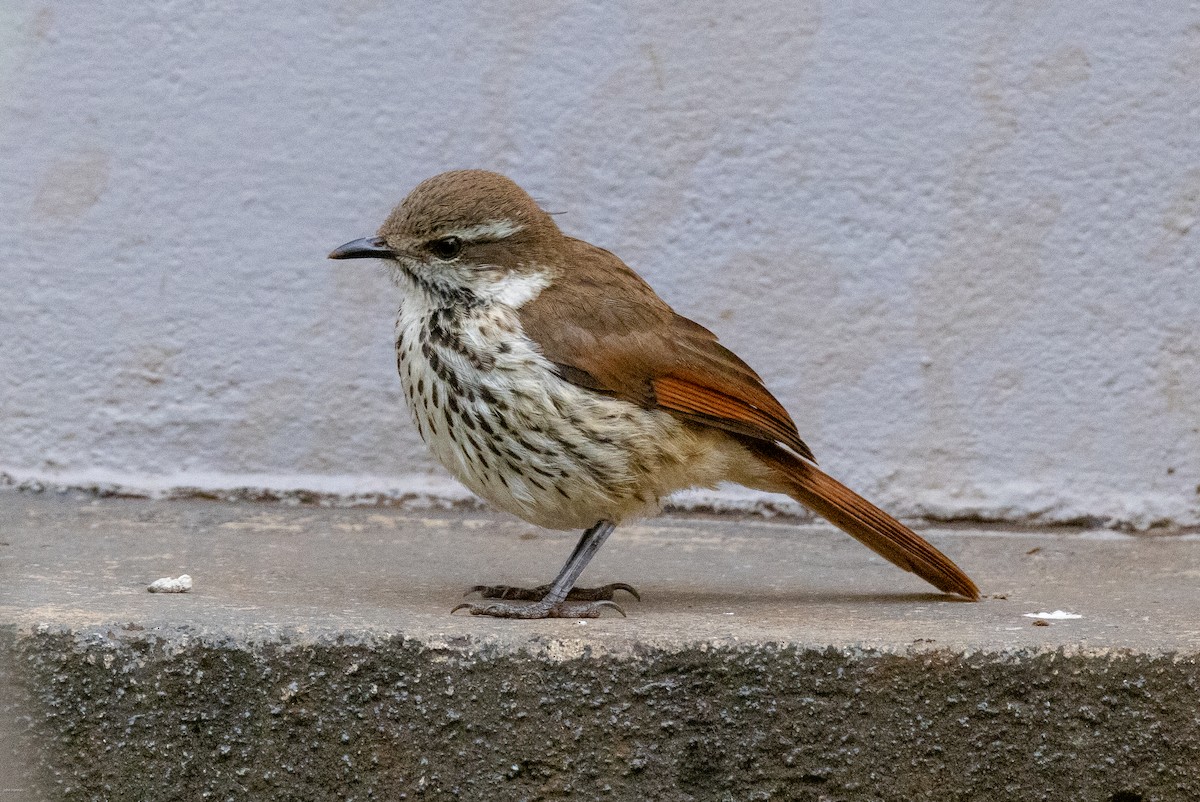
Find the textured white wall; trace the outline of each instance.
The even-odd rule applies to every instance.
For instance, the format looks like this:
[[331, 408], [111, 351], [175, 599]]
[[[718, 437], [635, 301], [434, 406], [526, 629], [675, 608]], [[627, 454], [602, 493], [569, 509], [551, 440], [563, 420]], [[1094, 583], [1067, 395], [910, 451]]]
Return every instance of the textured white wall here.
[[9, 3], [0, 8], [0, 463], [11, 475], [107, 476], [130, 482], [244, 481], [228, 474], [273, 474], [264, 483], [342, 476], [347, 488], [435, 473], [403, 409], [390, 345], [395, 293], [377, 268], [323, 259], [331, 247], [370, 232], [415, 182], [446, 168], [480, 165], [509, 173], [554, 211], [564, 229], [616, 251], [678, 308], [712, 328], [765, 375], [826, 467], [903, 511], [1049, 520], [1086, 516], [1140, 524], [1200, 524], [1200, 10], [1195, 3], [1084, 2], [967, 4], [599, 2], [315, 3]]

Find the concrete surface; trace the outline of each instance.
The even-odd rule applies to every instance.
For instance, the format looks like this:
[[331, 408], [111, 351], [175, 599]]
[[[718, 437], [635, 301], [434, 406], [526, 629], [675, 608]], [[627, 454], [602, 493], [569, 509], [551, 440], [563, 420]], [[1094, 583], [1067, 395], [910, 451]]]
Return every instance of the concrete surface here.
[[[0, 726], [1, 799], [488, 799], [1107, 800], [1190, 800], [1200, 796], [1200, 545], [1195, 536], [1123, 536], [1109, 532], [944, 528], [925, 532], [974, 576], [986, 596], [978, 605], [947, 600], [830, 528], [756, 519], [664, 518], [620, 529], [584, 576], [585, 582], [629, 581], [644, 593], [623, 617], [586, 621], [512, 622], [448, 615], [464, 587], [477, 582], [538, 583], [554, 575], [573, 538], [484, 513], [121, 500], [0, 492], [0, 684], [6, 707]], [[196, 583], [189, 595], [149, 595], [147, 583], [187, 572]], [[1023, 614], [1057, 610], [1083, 616], [1039, 626]]]
[[863, 492], [907, 513], [1029, 521], [1109, 520], [1126, 525], [1200, 525], [1200, 305], [1200, 5], [1089, 0], [1048, 3], [819, 3], [812, 0], [520, 3], [329, 0], [262, 3], [57, 3], [10, 0], [0, 8], [0, 468], [17, 476], [181, 485], [280, 481], [386, 483], [402, 494], [433, 469], [406, 417], [389, 347], [396, 299], [376, 269], [324, 261], [330, 247], [369, 233], [416, 182], [448, 167], [491, 167], [510, 173], [557, 213], [562, 226], [623, 256], [681, 310], [713, 328], [766, 377], [822, 461]]

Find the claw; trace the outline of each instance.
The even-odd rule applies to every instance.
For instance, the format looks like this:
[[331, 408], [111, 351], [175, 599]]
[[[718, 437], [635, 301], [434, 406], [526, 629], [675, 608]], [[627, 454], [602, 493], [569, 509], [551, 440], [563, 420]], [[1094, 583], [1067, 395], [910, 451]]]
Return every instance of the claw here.
[[[597, 607], [601, 607], [611, 609], [621, 614], [622, 618], [627, 616], [623, 608], [614, 602], [607, 600], [603, 600], [594, 603]], [[635, 591], [633, 594], [635, 598], [638, 598]]]
[[632, 586], [625, 583], [612, 583], [607, 586], [612, 591], [622, 590], [630, 594], [636, 601], [640, 601], [641, 599], [639, 592]]
[[[540, 601], [551, 591], [551, 585], [542, 585], [535, 588], [523, 588], [505, 585], [475, 585], [464, 592], [463, 597], [467, 597], [474, 593], [479, 593], [483, 599], [530, 601]], [[640, 601], [640, 595], [634, 587], [625, 583], [612, 583], [594, 588], [572, 588], [567, 597], [567, 601], [590, 601], [611, 600], [616, 591], [624, 591], [630, 594], [635, 600]]]
[[625, 611], [614, 602], [607, 600], [580, 602], [565, 601], [554, 605], [541, 603], [525, 604], [496, 603], [488, 604], [465, 602], [455, 606], [451, 611], [451, 615], [464, 608], [472, 615], [481, 615], [502, 618], [529, 619], [564, 618], [599, 618], [604, 610], [611, 609], [626, 617]]

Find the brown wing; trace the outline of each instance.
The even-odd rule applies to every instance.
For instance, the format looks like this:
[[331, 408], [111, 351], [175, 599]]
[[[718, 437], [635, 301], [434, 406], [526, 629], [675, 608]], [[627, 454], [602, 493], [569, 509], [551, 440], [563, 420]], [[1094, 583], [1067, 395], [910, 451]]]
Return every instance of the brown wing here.
[[677, 314], [638, 276], [611, 253], [578, 240], [566, 240], [571, 252], [561, 268], [572, 280], [554, 282], [518, 312], [526, 334], [534, 340], [567, 381], [648, 407], [665, 409], [682, 418], [768, 442], [780, 442], [811, 461], [814, 455], [801, 439], [791, 418], [748, 365], [718, 342], [715, 335], [702, 326]]

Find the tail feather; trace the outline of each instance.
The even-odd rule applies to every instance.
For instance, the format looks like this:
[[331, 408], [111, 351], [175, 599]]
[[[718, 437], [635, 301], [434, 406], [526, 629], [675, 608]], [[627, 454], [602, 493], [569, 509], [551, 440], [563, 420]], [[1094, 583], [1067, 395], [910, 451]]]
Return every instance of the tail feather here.
[[921, 537], [892, 517], [816, 467], [773, 445], [757, 443], [751, 447], [757, 455], [783, 482], [789, 495], [822, 516], [869, 548], [899, 567], [916, 574], [940, 590], [960, 595], [974, 601], [979, 599], [978, 587], [956, 564]]

